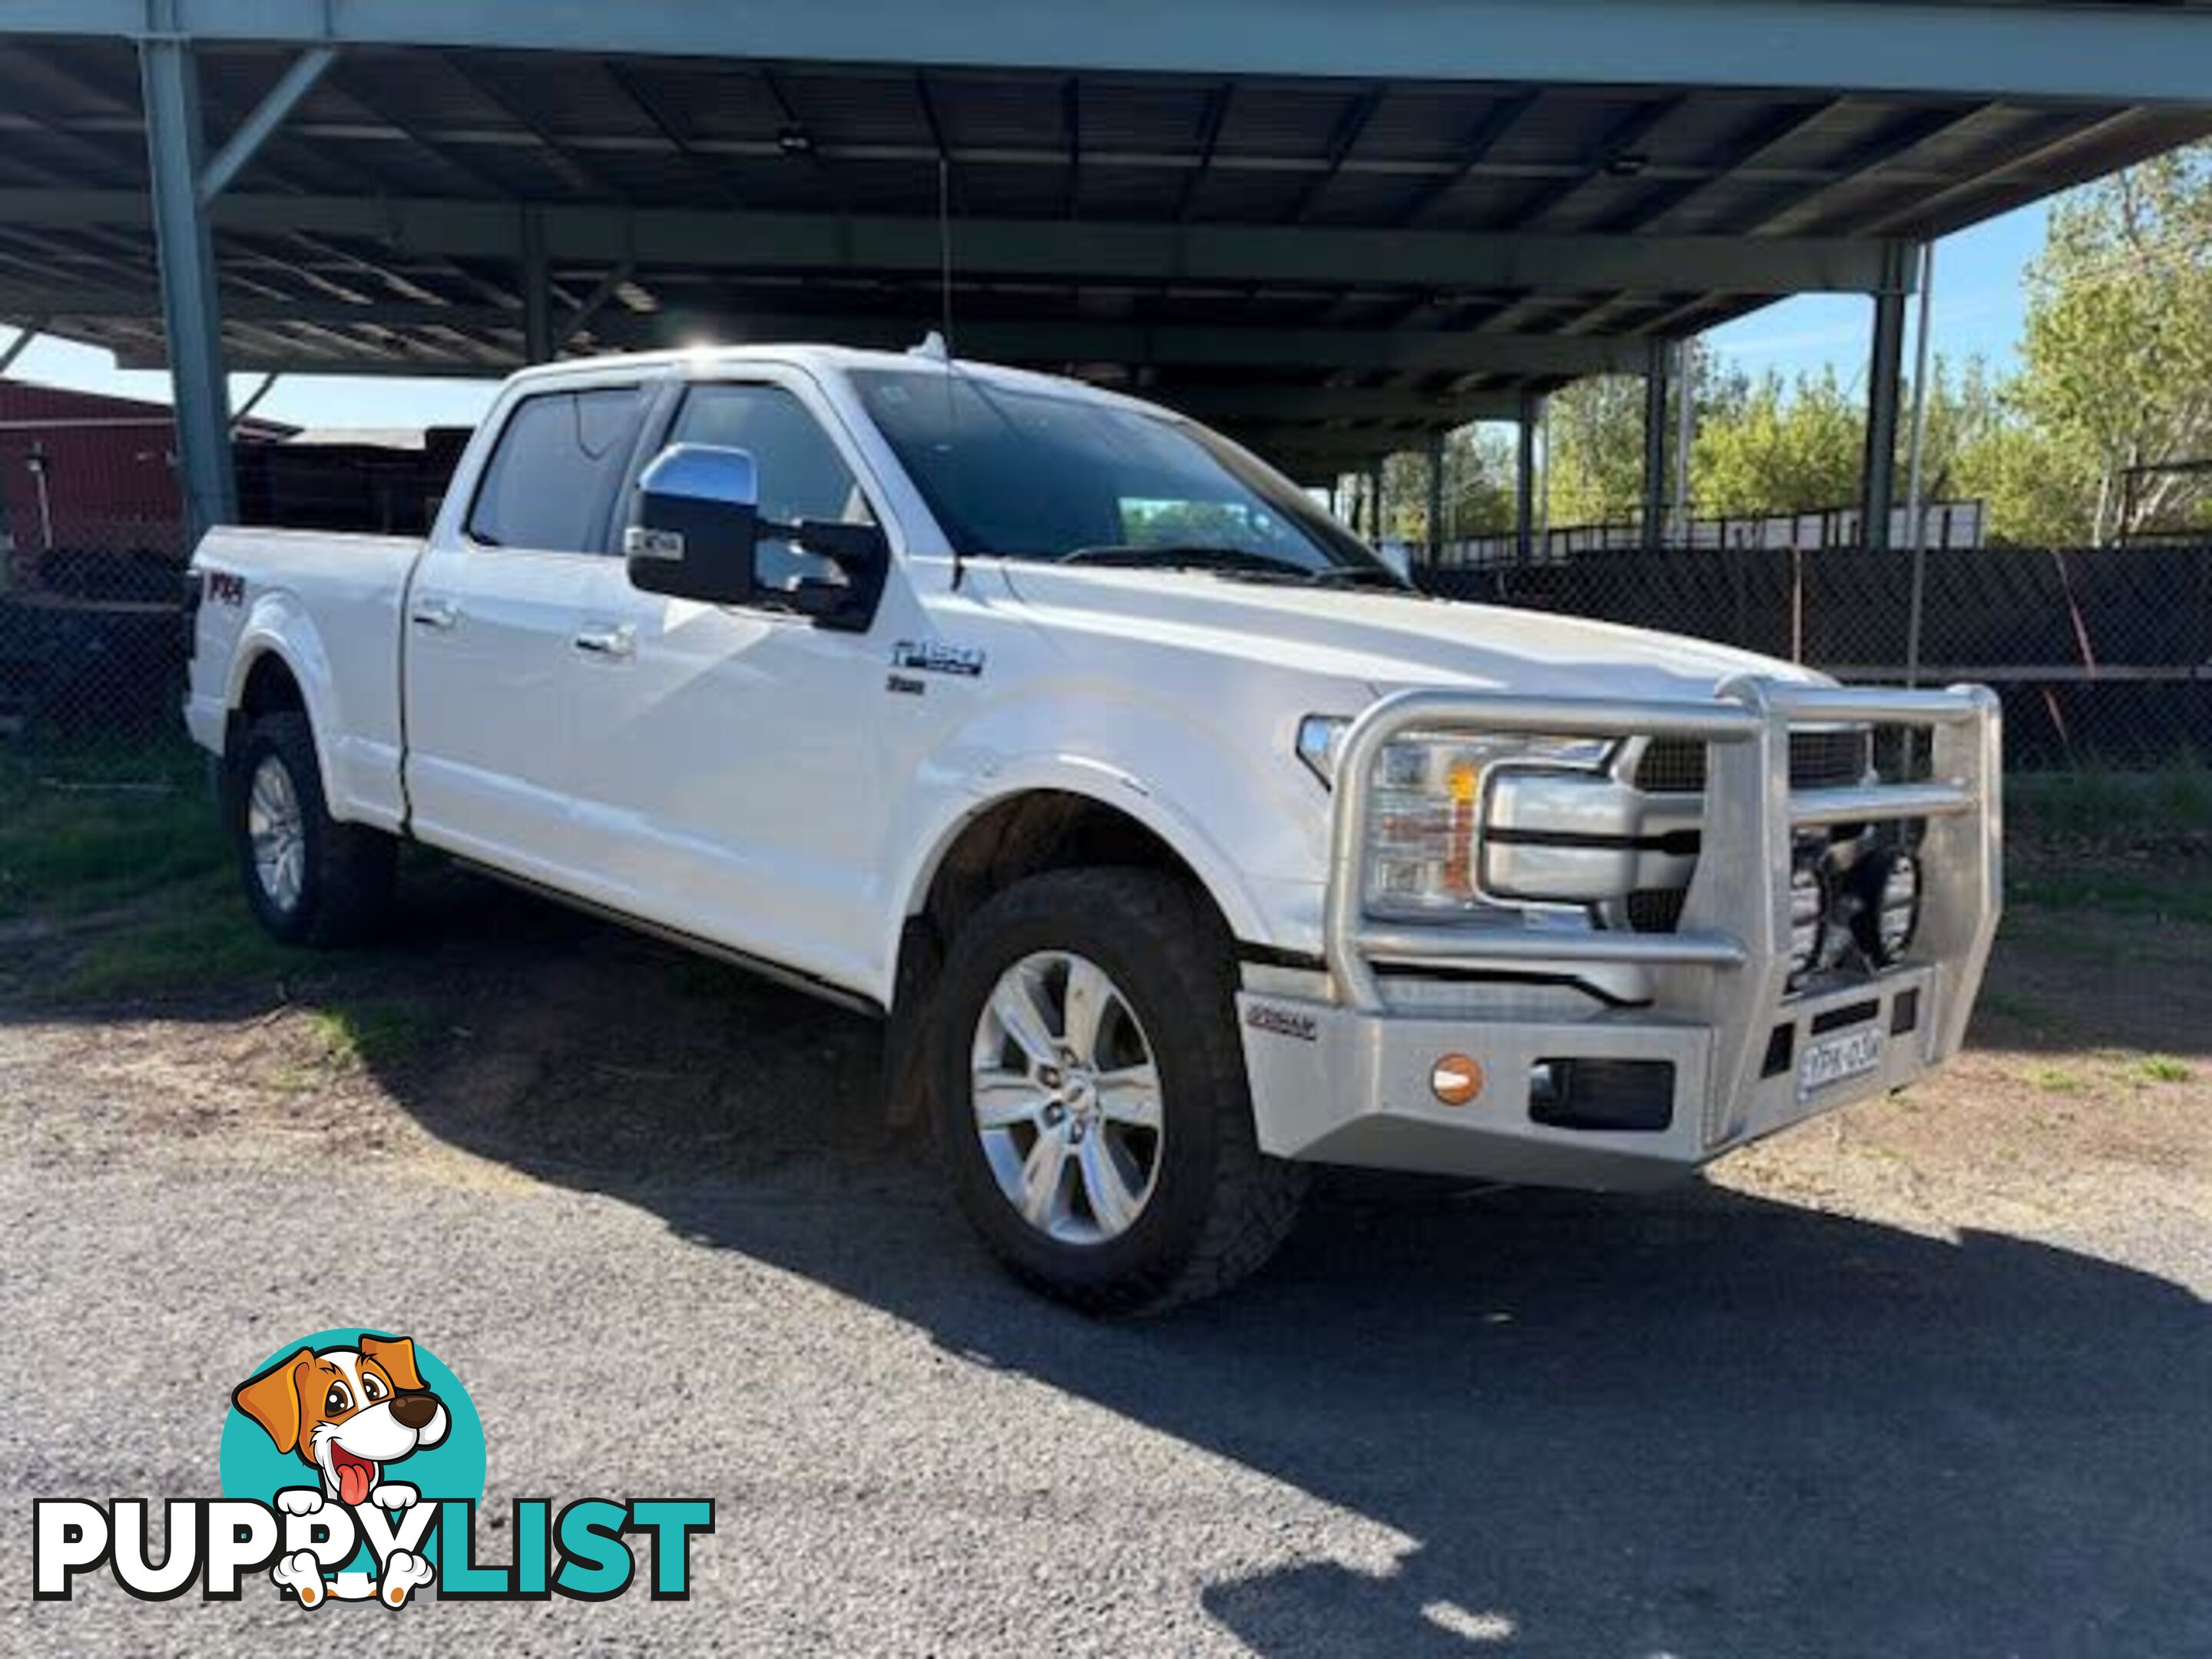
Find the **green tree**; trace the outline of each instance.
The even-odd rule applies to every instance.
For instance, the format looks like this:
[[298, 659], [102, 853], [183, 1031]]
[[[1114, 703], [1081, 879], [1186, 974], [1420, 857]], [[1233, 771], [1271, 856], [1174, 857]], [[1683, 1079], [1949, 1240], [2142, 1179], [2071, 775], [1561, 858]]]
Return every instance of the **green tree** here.
[[2021, 368], [2007, 398], [2024, 430], [2000, 433], [1983, 463], [1997, 528], [2014, 539], [2105, 543], [2154, 529], [2212, 528], [2212, 475], [2151, 469], [2212, 458], [2212, 144], [2198, 144], [2124, 171], [2063, 200], [2053, 209], [2045, 249], [2032, 270]]
[[[1514, 522], [1516, 447], [1510, 428], [1475, 424], [1447, 434], [1443, 471], [1444, 539], [1454, 540], [1498, 534], [1510, 529]], [[1389, 456], [1384, 465], [1384, 538], [1422, 547], [1428, 539], [1428, 465], [1426, 453], [1407, 452]]]
[[1747, 386], [1732, 406], [1715, 410], [1701, 420], [1692, 453], [1693, 508], [1699, 515], [1738, 517], [1815, 511], [1845, 505], [1858, 497], [1864, 445], [1864, 412], [1830, 370], [1787, 384], [1773, 372]]
[[1548, 499], [1550, 521], [1561, 526], [1628, 523], [1639, 516], [1644, 498], [1645, 390], [1640, 377], [1598, 376], [1576, 383], [1550, 398], [1547, 425], [1549, 467]]

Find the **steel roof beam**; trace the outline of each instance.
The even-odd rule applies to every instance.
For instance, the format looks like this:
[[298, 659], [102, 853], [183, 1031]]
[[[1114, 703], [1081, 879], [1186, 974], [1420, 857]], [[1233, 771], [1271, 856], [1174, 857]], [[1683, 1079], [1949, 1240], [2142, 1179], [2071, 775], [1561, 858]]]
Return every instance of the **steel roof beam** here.
[[1314, 207], [1340, 175], [1389, 92], [1386, 85], [1371, 86], [1346, 108], [1330, 138], [1326, 155], [1317, 158], [1319, 167], [1287, 216], [1290, 223], [1302, 223], [1308, 219]]
[[684, 159], [689, 170], [706, 185], [708, 191], [734, 207], [742, 206], [742, 199], [723, 172], [702, 150], [697, 142], [676, 124], [664, 103], [638, 75], [618, 61], [608, 60], [602, 67], [624, 97], [647, 120], [666, 145]]
[[[1113, 6], [1037, 8], [1021, 0], [757, 0], [742, 8], [701, 5], [695, 0], [627, 0], [621, 5], [519, 6], [483, 0], [176, 0], [174, 27], [202, 40], [478, 47], [637, 56], [751, 57], [786, 60], [1428, 81], [1446, 77], [1560, 84], [1707, 85], [2202, 102], [2209, 20], [2196, 8], [2047, 3], [1965, 4], [1931, 0], [1371, 0], [1359, 6], [1303, 5], [1287, 13], [1278, 0], [1123, 0]], [[14, 32], [139, 39], [148, 32], [145, 0], [10, 0], [6, 24]]]
[[337, 58], [336, 49], [319, 46], [303, 52], [289, 65], [283, 76], [206, 164], [199, 182], [200, 198], [204, 204], [221, 195]]
[[47, 319], [42, 317], [33, 316], [22, 319], [15, 325], [17, 331], [14, 338], [4, 349], [0, 349], [0, 377], [4, 377], [27, 349], [39, 339], [46, 330]]
[[1565, 205], [1589, 187], [1612, 175], [1617, 167], [1631, 165], [1636, 170], [1632, 176], [1641, 176], [1649, 170], [1649, 161], [1636, 152], [1656, 129], [1681, 111], [1689, 101], [1689, 94], [1680, 93], [1673, 97], [1650, 100], [1614, 125], [1603, 136], [1586, 164], [1558, 184], [1540, 191], [1522, 205], [1512, 219], [1510, 229], [1532, 226]]
[[1225, 434], [1251, 448], [1264, 450], [1270, 447], [1315, 453], [1333, 448], [1368, 450], [1380, 455], [1425, 447], [1430, 432], [1449, 430], [1468, 422], [1447, 417], [1332, 424], [1317, 421], [1280, 421], [1255, 416], [1249, 418], [1224, 417], [1213, 422]]
[[1224, 82], [1208, 90], [1201, 121], [1194, 166], [1186, 177], [1174, 217], [1178, 222], [1188, 220], [1198, 196], [1217, 161], [1220, 136], [1228, 117], [1236, 89], [1234, 82]]
[[1400, 215], [1400, 223], [1409, 225], [1419, 222], [1440, 202], [1486, 166], [1490, 155], [1519, 121], [1541, 100], [1541, 91], [1528, 91], [1497, 100], [1466, 138], [1462, 155], [1442, 177], [1424, 188]]
[[565, 185], [584, 195], [619, 199], [622, 191], [571, 153], [568, 143], [525, 105], [498, 76], [464, 55], [448, 53], [443, 60], [462, 82], [514, 123], [533, 142], [551, 168], [561, 176]]
[[1462, 392], [1443, 396], [1403, 389], [1260, 386], [1154, 387], [1137, 389], [1133, 393], [1208, 422], [1289, 423], [1308, 421], [1364, 420], [1417, 422], [1441, 427], [1516, 418], [1519, 396], [1513, 392]]
[[1605, 229], [1622, 233], [1641, 231], [1663, 217], [1686, 208], [1721, 185], [1756, 181], [1761, 161], [1814, 130], [1848, 103], [1846, 100], [1832, 98], [1782, 107], [1767, 118], [1738, 161], [1710, 169], [1704, 177], [1686, 179], [1676, 188], [1657, 191], [1607, 222]]
[[1967, 207], [1977, 212], [1988, 212], [1984, 199], [1993, 191], [2003, 191], [2014, 198], [2005, 206], [2048, 192], [2053, 186], [2045, 179], [2045, 169], [2066, 169], [2078, 150], [2111, 140], [2116, 136], [2132, 141], [2148, 136], [2166, 144], [2182, 143], [2195, 136], [2193, 131], [2162, 131], [2158, 129], [2174, 124], [2172, 112], [2132, 109], [2110, 112], [2091, 111], [2076, 116], [2059, 134], [1978, 177], [1959, 180], [1942, 191], [1880, 214], [1873, 222], [1885, 228], [1923, 223]]
[[[1701, 289], [1757, 295], [1877, 291], [1892, 252], [1880, 239], [1498, 234], [1237, 224], [1177, 224], [1095, 222], [1071, 237], [1062, 222], [963, 218], [954, 228], [962, 271], [1085, 280], [1273, 281], [1564, 291]], [[766, 270], [937, 270], [942, 256], [939, 225], [931, 218], [623, 208], [556, 204], [541, 208], [547, 252], [553, 258]], [[282, 195], [221, 198], [210, 210], [218, 228], [354, 235], [418, 252], [514, 259], [522, 252], [520, 216], [505, 202]], [[138, 192], [0, 189], [0, 221], [27, 225], [146, 224], [149, 204]]]
[[1761, 218], [1755, 229], [1787, 231], [1820, 227], [1825, 213], [1820, 204], [1830, 197], [1930, 143], [1987, 116], [2001, 106], [1984, 104], [1967, 110], [1940, 109], [1906, 112], [1844, 161], [1832, 179]]
[[[1038, 321], [960, 319], [955, 342], [965, 354], [1023, 362], [1476, 374], [1569, 378], [1594, 374], [1639, 372], [1644, 361], [1644, 342], [1636, 337], [1513, 335], [1468, 331], [1374, 331]], [[465, 331], [520, 327], [520, 313], [504, 307], [392, 302], [363, 304], [274, 296], [226, 300], [225, 314], [239, 321], [269, 324], [367, 325], [399, 330], [445, 327]], [[896, 349], [915, 343], [933, 319], [920, 313], [738, 313], [724, 324], [731, 337], [755, 340], [809, 339]], [[132, 293], [87, 288], [67, 289], [0, 281], [0, 308], [84, 322], [139, 319], [151, 314], [148, 299]], [[661, 344], [661, 319], [605, 312], [588, 325], [596, 338], [626, 348]], [[714, 330], [715, 317], [687, 309], [684, 325]]]
[[[1473, 177], [1532, 184], [1580, 181], [1588, 168], [1574, 161], [1350, 155], [1334, 163], [1328, 156], [1247, 150], [1209, 155], [1201, 130], [1194, 149], [1104, 148], [1086, 144], [1079, 159], [1087, 167], [1160, 171], [1188, 175], [1205, 170], [1327, 178], [1354, 175], [1419, 180], [1446, 188]], [[692, 159], [782, 160], [792, 153], [781, 139], [723, 137], [681, 137], [665, 125], [653, 133], [562, 131], [538, 124], [536, 130], [419, 123], [405, 128], [377, 119], [317, 118], [289, 123], [284, 130], [295, 138], [348, 143], [412, 144], [417, 141], [507, 152], [556, 146], [577, 158], [598, 155], [678, 155]], [[1759, 184], [1819, 185], [1843, 176], [1832, 167], [1731, 167], [1725, 163], [1653, 161], [1637, 176], [1644, 181], [1693, 189], [1728, 178]], [[141, 137], [143, 124], [136, 113], [87, 116], [0, 111], [0, 132], [40, 132], [78, 138]], [[942, 156], [954, 165], [1067, 169], [1079, 157], [1064, 144], [965, 144], [948, 146]], [[833, 142], [814, 139], [805, 155], [815, 162], [937, 161], [941, 152], [927, 142]], [[1888, 173], [1900, 181], [1938, 185], [1951, 181], [1950, 173], [1893, 167]], [[593, 189], [618, 195], [603, 180]], [[1469, 134], [1469, 146], [1480, 145], [1478, 131]]]

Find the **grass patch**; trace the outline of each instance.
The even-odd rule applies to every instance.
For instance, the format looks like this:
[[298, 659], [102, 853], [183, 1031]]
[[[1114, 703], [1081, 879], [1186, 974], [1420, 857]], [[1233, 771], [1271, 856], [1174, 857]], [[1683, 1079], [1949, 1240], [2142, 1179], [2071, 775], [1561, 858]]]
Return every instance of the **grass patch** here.
[[2153, 1054], [2143, 1057], [2137, 1062], [2136, 1069], [2146, 1080], [2157, 1083], [2186, 1083], [2192, 1080], [2194, 1074], [2192, 1068], [2184, 1062], [2171, 1056]]
[[61, 924], [68, 936], [56, 941], [53, 963], [30, 963], [26, 989], [39, 1001], [100, 1001], [210, 990], [253, 979], [274, 980], [301, 971], [309, 957], [270, 940], [256, 925], [238, 890], [234, 858], [217, 822], [203, 757], [179, 741], [0, 758], [0, 919]]
[[2055, 1031], [2064, 1028], [2064, 1019], [2045, 1002], [2027, 995], [2000, 990], [1984, 990], [1977, 1001], [1976, 1015], [2010, 1026], [2043, 1031]]
[[2119, 918], [2183, 921], [2212, 926], [2212, 871], [2155, 875], [2090, 867], [2065, 870], [2042, 869], [2021, 873], [2008, 883], [2008, 897], [2027, 906], [2065, 912], [2093, 911]]
[[145, 752], [140, 765], [108, 758], [52, 771], [21, 757], [0, 764], [0, 918], [36, 914], [62, 918], [81, 916], [228, 869], [231, 862], [200, 766], [166, 748]]
[[2084, 919], [2059, 910], [2039, 908], [2033, 900], [2008, 887], [2008, 906], [2002, 923], [2000, 939], [2002, 942], [2049, 951], [2083, 964], [2106, 967], [2122, 965], [2143, 955], [2139, 945], [2132, 951], [2102, 930], [2084, 925]]
[[2028, 1073], [2028, 1081], [2036, 1088], [2046, 1093], [2066, 1096], [2079, 1096], [2087, 1092], [2088, 1087], [2087, 1081], [2076, 1074], [2057, 1066], [2039, 1066]]
[[2130, 773], [2094, 770], [2012, 775], [2005, 781], [2008, 831], [2027, 841], [2052, 841], [2089, 847], [2130, 848], [2157, 841], [2203, 841], [2212, 821], [2212, 769], [2193, 757], [2154, 772]]
[[129, 920], [94, 934], [57, 973], [33, 988], [40, 1000], [100, 1001], [210, 989], [251, 980], [276, 980], [299, 972], [309, 959], [307, 954], [271, 940], [253, 921], [227, 870], [161, 888], [133, 907]]
[[434, 1010], [417, 1004], [392, 1000], [343, 1001], [311, 1013], [308, 1019], [327, 1061], [336, 1067], [377, 1069], [403, 1064], [422, 1054], [447, 1030], [446, 1024]]
[[2174, 921], [2212, 926], [2212, 769], [2192, 758], [2154, 772], [2135, 774], [2100, 771], [2018, 775], [2006, 780], [2007, 834], [2010, 854], [2007, 897], [2022, 905], [2070, 916], [2091, 911], [2126, 921]]

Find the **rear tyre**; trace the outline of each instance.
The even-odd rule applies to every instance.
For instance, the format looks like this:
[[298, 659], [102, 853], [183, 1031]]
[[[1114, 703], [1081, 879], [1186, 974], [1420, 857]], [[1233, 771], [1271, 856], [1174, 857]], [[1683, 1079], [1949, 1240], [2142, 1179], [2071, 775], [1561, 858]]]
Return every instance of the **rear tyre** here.
[[396, 842], [380, 831], [337, 821], [328, 813], [310, 724], [304, 714], [286, 710], [255, 719], [225, 770], [222, 805], [248, 902], [264, 929], [284, 943], [325, 948], [354, 943], [372, 935], [387, 915], [396, 873]]
[[1147, 869], [1090, 869], [1048, 872], [1015, 884], [981, 908], [953, 940], [935, 1003], [933, 1101], [939, 1146], [959, 1205], [994, 1253], [1024, 1283], [1091, 1313], [1130, 1313], [1213, 1295], [1260, 1268], [1291, 1231], [1307, 1179], [1304, 1168], [1262, 1155], [1257, 1145], [1234, 1006], [1234, 944], [1203, 895], [1187, 884]]

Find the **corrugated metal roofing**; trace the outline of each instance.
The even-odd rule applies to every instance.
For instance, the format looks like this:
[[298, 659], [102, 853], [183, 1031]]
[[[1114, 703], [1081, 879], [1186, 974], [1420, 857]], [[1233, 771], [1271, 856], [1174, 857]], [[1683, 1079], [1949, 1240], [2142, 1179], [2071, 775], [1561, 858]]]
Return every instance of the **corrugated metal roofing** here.
[[[1766, 296], [1674, 283], [1646, 292], [1565, 276], [1501, 292], [1401, 280], [1388, 260], [1329, 279], [1191, 284], [1084, 270], [1084, 251], [1103, 225], [1237, 225], [1509, 233], [1920, 238], [1949, 231], [2212, 130], [2208, 109], [1758, 91], [1006, 72], [365, 46], [349, 48], [230, 187], [236, 197], [623, 206], [728, 214], [728, 248], [710, 262], [640, 249], [629, 258], [556, 262], [556, 313], [565, 316], [617, 278], [624, 294], [578, 325], [568, 349], [659, 343], [678, 331], [746, 334], [761, 314], [832, 335], [858, 319], [921, 327], [941, 307], [933, 278], [912, 269], [747, 270], [745, 213], [934, 218], [941, 181], [952, 203], [957, 311], [969, 322], [1121, 319], [1150, 326], [1687, 335], [1762, 303]], [[522, 355], [523, 307], [513, 261], [369, 234], [295, 231], [261, 222], [216, 238], [229, 347], [240, 365], [494, 370]], [[122, 40], [0, 38], [0, 190], [143, 191], [147, 173], [133, 47]], [[50, 328], [146, 362], [161, 354], [151, 234], [143, 223], [50, 224], [0, 221], [0, 318], [43, 313]], [[232, 131], [283, 74], [289, 57], [271, 48], [226, 45], [199, 49], [209, 131]], [[1068, 256], [1051, 273], [997, 271], [963, 254], [962, 225], [994, 219], [1036, 222]], [[1373, 384], [1551, 386], [1561, 376], [1376, 368]], [[1158, 386], [1234, 380], [1236, 368], [1183, 366], [1154, 342], [1141, 375]], [[1285, 362], [1280, 370], [1326, 384], [1339, 368]], [[1097, 362], [1043, 343], [1030, 361]]]

